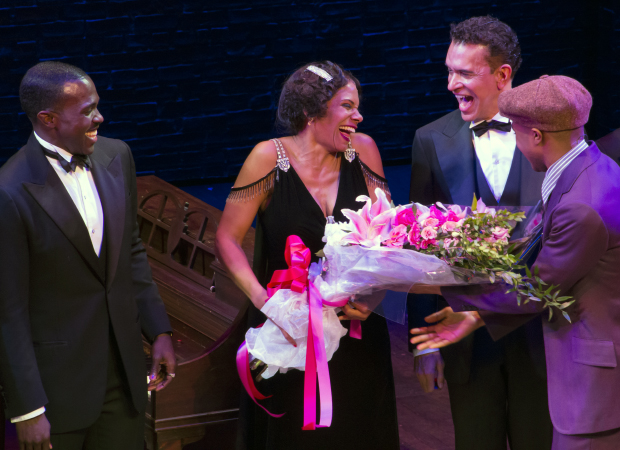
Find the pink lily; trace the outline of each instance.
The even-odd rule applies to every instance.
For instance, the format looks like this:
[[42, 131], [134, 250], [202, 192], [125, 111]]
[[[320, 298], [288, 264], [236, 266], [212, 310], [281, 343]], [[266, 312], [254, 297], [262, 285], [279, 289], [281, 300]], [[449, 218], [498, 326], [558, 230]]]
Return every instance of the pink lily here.
[[387, 238], [391, 230], [392, 219], [396, 213], [396, 209], [391, 208], [384, 193], [381, 189], [377, 188], [375, 192], [378, 200], [372, 205], [368, 196], [361, 196], [357, 197], [356, 201], [367, 201], [362, 209], [355, 211], [348, 209], [342, 209], [343, 215], [349, 219], [349, 223], [355, 229], [342, 238], [341, 243], [359, 245], [366, 247], [373, 247], [380, 246], [381, 242]]

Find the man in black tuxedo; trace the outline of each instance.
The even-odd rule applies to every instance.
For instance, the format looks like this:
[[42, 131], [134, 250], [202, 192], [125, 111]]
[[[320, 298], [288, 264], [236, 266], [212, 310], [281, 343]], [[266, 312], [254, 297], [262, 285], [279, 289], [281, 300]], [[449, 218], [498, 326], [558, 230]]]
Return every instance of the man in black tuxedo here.
[[[59, 62], [44, 62], [32, 67], [25, 75], [20, 86], [20, 101], [34, 128], [29, 140], [0, 170], [0, 365], [0, 380], [7, 416], [15, 422], [21, 448], [36, 449], [142, 449], [147, 389], [162, 389], [173, 378], [176, 363], [170, 335], [171, 327], [151, 274], [138, 229], [135, 169], [130, 149], [125, 143], [96, 135], [103, 118], [97, 109], [99, 98], [92, 80], [79, 68]], [[153, 343], [153, 364], [148, 385], [142, 333]]]
[[[451, 27], [451, 42], [446, 59], [448, 74], [448, 88], [456, 97], [459, 103], [458, 109], [417, 130], [413, 143], [410, 200], [427, 205], [438, 201], [449, 204], [471, 205], [474, 194], [490, 206], [535, 205], [540, 199], [543, 174], [537, 174], [516, 146], [516, 139], [509, 120], [500, 115], [497, 102], [500, 93], [511, 88], [513, 76], [521, 64], [520, 49], [516, 35], [510, 27], [493, 17], [473, 17]], [[448, 383], [457, 450], [505, 450], [507, 438], [512, 450], [542, 450], [551, 448], [552, 428], [548, 412], [544, 350], [540, 323], [529, 323], [497, 342], [493, 342], [486, 330], [481, 328], [466, 340], [437, 352], [419, 353], [414, 349], [414, 369], [424, 389], [432, 393], [435, 378], [440, 389], [443, 385], [445, 359], [445, 378]], [[441, 296], [417, 295], [409, 299], [409, 329], [425, 325], [423, 318], [447, 305]]]

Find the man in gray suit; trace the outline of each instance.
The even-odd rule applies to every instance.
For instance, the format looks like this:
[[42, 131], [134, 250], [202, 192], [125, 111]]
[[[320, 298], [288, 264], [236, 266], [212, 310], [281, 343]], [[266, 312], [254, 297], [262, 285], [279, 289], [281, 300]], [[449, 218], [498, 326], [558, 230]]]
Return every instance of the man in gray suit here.
[[[576, 302], [566, 310], [571, 320], [567, 321], [556, 309], [554, 321], [543, 320], [548, 378], [549, 407], [553, 424], [553, 450], [577, 450], [582, 449], [613, 450], [620, 448], [620, 370], [617, 366], [620, 355], [620, 292], [617, 284], [620, 277], [620, 167], [600, 151], [595, 143], [585, 141], [583, 126], [587, 121], [593, 98], [577, 80], [562, 76], [544, 76], [499, 96], [499, 105], [501, 113], [513, 120], [519, 146], [535, 170], [546, 173], [542, 188], [542, 197], [545, 205], [541, 238], [542, 248], [534, 263], [543, 282], [557, 287], [560, 296], [573, 296]], [[505, 283], [483, 285], [439, 287], [415, 287], [416, 292], [443, 294], [452, 308], [458, 312], [466, 304], [480, 308], [480, 312], [455, 313], [446, 309], [430, 318], [440, 321], [436, 326], [410, 330], [423, 335], [413, 339], [416, 343], [425, 341], [424, 346], [440, 347], [456, 341], [483, 324], [496, 340], [545, 310], [547, 305], [539, 301], [518, 304], [516, 292], [507, 293]]]
[[[488, 205], [495, 206], [535, 205], [540, 199], [540, 188], [543, 176], [534, 172], [517, 146], [509, 119], [499, 114], [497, 103], [500, 94], [511, 89], [514, 75], [521, 63], [520, 49], [517, 37], [509, 26], [492, 17], [473, 17], [451, 27], [451, 42], [446, 59], [448, 74], [448, 89], [458, 98], [458, 109], [417, 130], [413, 144], [410, 200], [424, 204], [442, 203], [470, 205], [474, 194]], [[545, 450], [551, 446], [551, 425], [547, 409], [544, 354], [540, 324], [529, 324], [494, 343], [486, 330], [481, 329], [459, 344], [442, 350], [443, 359], [440, 353], [417, 354], [414, 359], [414, 368], [425, 390], [432, 392], [435, 377], [439, 388], [443, 386], [443, 360], [448, 383], [457, 450], [505, 450], [507, 437], [512, 450]], [[418, 295], [409, 300], [409, 328], [424, 325], [423, 318], [446, 305], [442, 298], [430, 295]]]

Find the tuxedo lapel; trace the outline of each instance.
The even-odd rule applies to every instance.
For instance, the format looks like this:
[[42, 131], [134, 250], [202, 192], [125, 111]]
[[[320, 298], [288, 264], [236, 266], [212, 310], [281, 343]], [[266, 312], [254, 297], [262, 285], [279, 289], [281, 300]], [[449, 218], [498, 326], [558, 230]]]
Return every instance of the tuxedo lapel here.
[[23, 182], [25, 188], [45, 212], [54, 222], [100, 279], [98, 269], [98, 258], [94, 250], [88, 231], [80, 214], [62, 182], [45, 157], [40, 145], [33, 134], [26, 147], [28, 161], [31, 168], [32, 177], [31, 182]]
[[121, 158], [117, 155], [111, 160], [102, 150], [98, 152], [95, 146], [95, 152], [90, 156], [93, 163], [92, 172], [101, 202], [104, 216], [104, 228], [108, 246], [106, 275], [107, 285], [111, 284], [115, 276], [119, 258], [125, 222], [125, 189], [122, 173]]
[[475, 153], [472, 141], [472, 136], [468, 123], [463, 121], [459, 116], [453, 120], [441, 131], [430, 131], [434, 144], [439, 164], [444, 178], [450, 192], [452, 203], [462, 205], [470, 205], [472, 201], [475, 190]]

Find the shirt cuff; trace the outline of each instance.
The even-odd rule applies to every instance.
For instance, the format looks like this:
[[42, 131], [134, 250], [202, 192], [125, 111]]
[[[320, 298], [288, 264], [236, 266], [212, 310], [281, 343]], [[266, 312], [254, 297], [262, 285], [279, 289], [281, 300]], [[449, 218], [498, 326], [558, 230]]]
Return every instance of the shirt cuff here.
[[413, 351], [413, 356], [415, 357], [439, 351], [439, 349], [434, 349], [430, 348], [422, 350], [418, 350], [414, 348]]
[[15, 423], [25, 421], [33, 418], [38, 416], [42, 414], [46, 411], [45, 407], [41, 407], [36, 410], [24, 415], [12, 418], [10, 423]]

